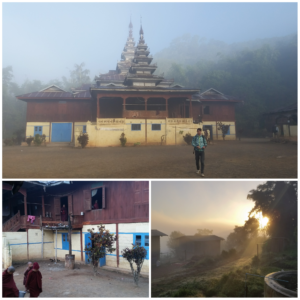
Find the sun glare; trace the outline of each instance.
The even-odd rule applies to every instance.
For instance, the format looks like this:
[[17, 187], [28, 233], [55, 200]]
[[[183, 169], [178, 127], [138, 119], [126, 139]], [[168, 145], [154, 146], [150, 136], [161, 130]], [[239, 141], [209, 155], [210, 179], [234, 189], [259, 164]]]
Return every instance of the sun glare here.
[[269, 221], [268, 217], [263, 217], [261, 213], [257, 213], [259, 214], [256, 214], [256, 218], [258, 219], [260, 228], [263, 229], [267, 226]]

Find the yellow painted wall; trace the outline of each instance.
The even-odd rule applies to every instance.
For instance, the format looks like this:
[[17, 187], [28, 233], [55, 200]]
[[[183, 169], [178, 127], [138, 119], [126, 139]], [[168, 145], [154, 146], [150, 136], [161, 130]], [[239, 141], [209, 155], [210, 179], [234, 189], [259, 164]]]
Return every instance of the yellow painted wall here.
[[[153, 119], [151, 120], [147, 120], [147, 144], [160, 144], [161, 142], [161, 136], [166, 135], [166, 124], [165, 119], [159, 119], [153, 120]], [[152, 124], [160, 124], [161, 126], [161, 130], [159, 131], [153, 131], [152, 128]]]
[[27, 122], [26, 127], [26, 137], [30, 137], [30, 136], [34, 137], [34, 126], [42, 126], [43, 128], [42, 134], [45, 134], [46, 136], [46, 142], [49, 142], [50, 140], [50, 123], [48, 122]]
[[[112, 267], [117, 267], [117, 261], [116, 252], [111, 253], [113, 254], [107, 254], [106, 257], [106, 265]], [[85, 233], [89, 232], [88, 231], [88, 229], [90, 229], [94, 228], [96, 232], [97, 226], [97, 225], [84, 225], [82, 230], [83, 232], [83, 244], [85, 244], [84, 237], [85, 239]], [[114, 224], [103, 224], [107, 230], [108, 229], [110, 232], [111, 233], [116, 233], [116, 225]], [[116, 248], [116, 243], [115, 244], [114, 242], [113, 247]], [[98, 224], [99, 227], [101, 225], [99, 224]], [[84, 249], [84, 246], [83, 247]]]
[[290, 128], [290, 136], [296, 137], [297, 135], [297, 125], [291, 125]]
[[[77, 262], [81, 261], [81, 257], [80, 238], [80, 232], [78, 231], [73, 231], [72, 234], [72, 254], [75, 255], [75, 261]], [[68, 233], [68, 231], [58, 231], [57, 238], [57, 258], [62, 259], [60, 260], [65, 260], [65, 255], [68, 254], [69, 254], [69, 250], [63, 250], [62, 247], [62, 233]], [[53, 232], [54, 247], [53, 248], [52, 253], [52, 257], [55, 257], [55, 253], [56, 249], [55, 244], [55, 232]]]
[[[97, 119], [97, 123], [86, 122], [89, 138], [89, 143], [87, 147], [97, 147], [120, 146], [120, 135], [124, 132], [127, 139], [127, 146], [131, 146], [136, 143], [145, 144], [145, 137], [146, 119]], [[188, 133], [195, 136], [197, 128], [202, 127], [205, 125], [212, 125], [213, 131], [213, 140], [222, 140], [222, 134], [220, 130], [217, 130], [216, 122], [206, 122], [199, 124], [193, 124], [192, 118], [186, 118], [170, 119], [147, 119], [147, 144], [161, 144], [161, 137], [164, 136], [164, 141], [166, 145], [183, 145], [185, 144], [183, 136]], [[226, 140], [236, 140], [235, 122], [222, 122], [230, 125], [230, 134], [225, 137]], [[77, 138], [80, 133], [80, 131], [76, 129], [77, 124], [82, 126], [85, 123], [75, 123], [75, 146], [79, 146]], [[131, 131], [131, 124], [141, 124], [141, 131]], [[152, 131], [152, 124], [161, 124], [161, 131]], [[79, 125], [78, 128], [82, 128]]]
[[[131, 233], [148, 233], [149, 235], [149, 243], [150, 241], [150, 234], [149, 223], [120, 223], [119, 226], [119, 249], [120, 255], [121, 257], [121, 251], [126, 248], [131, 248], [133, 243], [133, 234]], [[130, 266], [128, 261], [122, 257], [119, 258], [119, 267], [122, 268], [126, 269], [130, 269]], [[143, 264], [142, 271], [146, 273], [149, 272], [149, 259], [145, 259]], [[150, 245], [149, 247], [149, 251], [150, 251]], [[150, 257], [150, 253], [149, 252], [149, 257]]]
[[[146, 143], [145, 142], [145, 119], [126, 119], [126, 124], [124, 133], [125, 133], [127, 139], [127, 143], [129, 144], [133, 144], [138, 142], [142, 144]], [[139, 131], [132, 131], [131, 129], [131, 125], [133, 124], [140, 124], [141, 126], [141, 130]]]
[[[27, 232], [3, 232], [1, 237], [5, 237], [9, 243], [12, 251], [12, 258], [13, 262], [23, 261], [27, 261]], [[38, 229], [28, 229], [29, 255], [29, 259], [32, 260], [37, 259], [41, 259], [42, 255], [42, 231]], [[53, 258], [53, 236], [52, 231], [44, 231], [44, 258]]]

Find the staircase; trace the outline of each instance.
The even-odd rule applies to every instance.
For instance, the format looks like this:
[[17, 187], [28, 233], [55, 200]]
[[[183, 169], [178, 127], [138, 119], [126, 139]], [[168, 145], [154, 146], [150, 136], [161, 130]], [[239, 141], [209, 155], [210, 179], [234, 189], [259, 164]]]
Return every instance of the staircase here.
[[20, 215], [20, 211], [18, 211], [18, 213], [4, 223], [3, 223], [2, 227], [2, 231], [5, 232], [14, 232], [18, 231], [21, 227], [21, 223], [20, 221], [21, 217]]

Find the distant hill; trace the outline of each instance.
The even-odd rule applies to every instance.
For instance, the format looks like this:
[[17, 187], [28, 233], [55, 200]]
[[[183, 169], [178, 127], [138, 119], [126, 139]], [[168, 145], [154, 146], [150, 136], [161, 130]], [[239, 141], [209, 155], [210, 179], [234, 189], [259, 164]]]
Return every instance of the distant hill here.
[[210, 39], [202, 38], [197, 35], [193, 36], [186, 34], [172, 40], [170, 46], [154, 54], [154, 60], [158, 65], [157, 73], [167, 73], [173, 62], [185, 66], [192, 65], [196, 62], [203, 61], [209, 61], [216, 62], [223, 57], [231, 57], [243, 50], [255, 50], [260, 48], [265, 45], [268, 45], [273, 48], [277, 48], [284, 44], [293, 44], [297, 45], [297, 34], [287, 36], [252, 40], [245, 42], [228, 44], [222, 41]]

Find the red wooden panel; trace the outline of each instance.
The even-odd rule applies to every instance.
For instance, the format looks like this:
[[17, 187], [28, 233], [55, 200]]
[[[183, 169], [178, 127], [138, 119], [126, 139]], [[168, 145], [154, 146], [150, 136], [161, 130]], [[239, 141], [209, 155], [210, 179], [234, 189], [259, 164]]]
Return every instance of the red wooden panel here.
[[52, 216], [54, 220], [59, 221], [61, 220], [61, 211], [60, 202], [60, 198], [56, 197], [54, 199], [54, 211], [55, 215], [53, 216]]
[[73, 215], [73, 208], [72, 197], [73, 199], [72, 195], [69, 195], [68, 198], [68, 207], [69, 213], [72, 213]]
[[84, 203], [84, 210], [86, 211], [90, 211], [91, 209], [91, 190], [83, 190], [83, 191], [84, 200], [83, 198]]
[[103, 186], [102, 189], [102, 208], [105, 209], [106, 207], [106, 202], [105, 195], [106, 197], [105, 190], [105, 186]]

